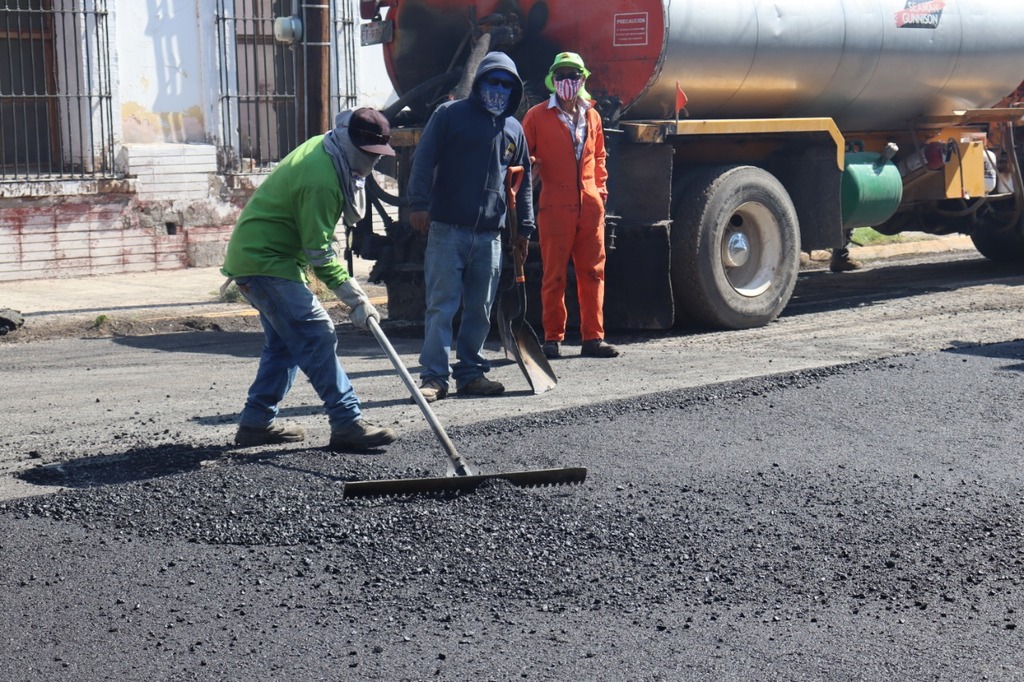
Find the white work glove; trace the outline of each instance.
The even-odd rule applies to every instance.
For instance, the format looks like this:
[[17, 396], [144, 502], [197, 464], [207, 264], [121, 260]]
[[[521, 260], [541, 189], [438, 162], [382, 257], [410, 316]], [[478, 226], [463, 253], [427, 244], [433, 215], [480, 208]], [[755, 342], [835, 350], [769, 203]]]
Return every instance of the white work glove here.
[[368, 319], [373, 318], [379, 323], [381, 318], [379, 313], [371, 303], [367, 295], [358, 284], [354, 278], [350, 278], [333, 290], [333, 293], [344, 303], [349, 307], [349, 317], [353, 324], [362, 329], [369, 330]]

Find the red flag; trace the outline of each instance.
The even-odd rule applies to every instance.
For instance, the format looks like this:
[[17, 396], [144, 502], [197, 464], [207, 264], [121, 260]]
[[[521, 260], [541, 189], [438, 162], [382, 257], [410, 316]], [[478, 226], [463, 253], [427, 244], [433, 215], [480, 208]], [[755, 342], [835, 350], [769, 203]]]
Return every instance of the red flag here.
[[678, 81], [676, 83], [675, 108], [677, 115], [680, 110], [685, 108], [688, 102], [688, 98], [682, 89]]

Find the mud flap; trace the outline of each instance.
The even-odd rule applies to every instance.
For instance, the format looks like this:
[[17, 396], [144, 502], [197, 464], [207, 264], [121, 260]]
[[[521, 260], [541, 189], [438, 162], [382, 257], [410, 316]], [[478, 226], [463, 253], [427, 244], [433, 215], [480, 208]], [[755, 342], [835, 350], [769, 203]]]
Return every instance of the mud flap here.
[[652, 225], [616, 226], [615, 249], [608, 250], [606, 268], [605, 329], [667, 329], [673, 326], [675, 314], [671, 278], [670, 224], [666, 221]]
[[[615, 249], [607, 249], [605, 302], [604, 307], [606, 330], [659, 330], [671, 328], [675, 322], [675, 310], [670, 271], [670, 223], [666, 221], [651, 225], [620, 225], [616, 227]], [[542, 328], [540, 283], [542, 279], [542, 265], [538, 262], [528, 264], [527, 290], [528, 298], [527, 319], [538, 328]], [[568, 330], [578, 329], [580, 323], [575, 272], [570, 262], [567, 272], [566, 304]]]

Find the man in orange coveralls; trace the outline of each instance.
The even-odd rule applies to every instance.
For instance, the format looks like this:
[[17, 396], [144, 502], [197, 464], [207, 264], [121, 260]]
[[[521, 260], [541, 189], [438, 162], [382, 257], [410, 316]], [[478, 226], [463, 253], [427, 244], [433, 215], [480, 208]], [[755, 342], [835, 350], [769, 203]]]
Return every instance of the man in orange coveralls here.
[[553, 93], [548, 100], [531, 108], [522, 121], [534, 170], [539, 176], [541, 185], [537, 221], [543, 269], [542, 294], [542, 316], [545, 340], [543, 350], [547, 358], [559, 358], [561, 342], [565, 339], [567, 316], [565, 301], [568, 262], [571, 256], [575, 268], [580, 315], [583, 356], [606, 358], [618, 356], [620, 351], [604, 341], [603, 311], [605, 276], [604, 220], [607, 189], [606, 153], [601, 119], [583, 85], [590, 74], [579, 54], [563, 51], [556, 56], [545, 80], [546, 87]]

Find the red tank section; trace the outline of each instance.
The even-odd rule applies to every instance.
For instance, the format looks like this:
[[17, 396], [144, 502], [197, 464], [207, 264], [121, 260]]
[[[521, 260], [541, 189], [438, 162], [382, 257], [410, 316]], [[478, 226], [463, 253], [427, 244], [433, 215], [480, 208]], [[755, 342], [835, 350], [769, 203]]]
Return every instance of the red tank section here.
[[393, 0], [386, 18], [394, 21], [394, 39], [383, 47], [389, 75], [399, 95], [430, 79], [451, 70], [453, 61], [460, 67], [468, 49], [465, 42], [474, 22], [493, 36], [497, 48], [509, 54], [515, 61], [533, 101], [548, 95], [543, 80], [556, 54], [562, 51], [578, 52], [592, 74], [586, 86], [595, 98], [618, 100], [624, 109], [643, 94], [655, 79], [662, 59], [665, 36], [665, 13], [661, 0], [617, 0], [613, 3], [601, 3], [601, 11], [595, 11], [595, 3], [547, 0]]

